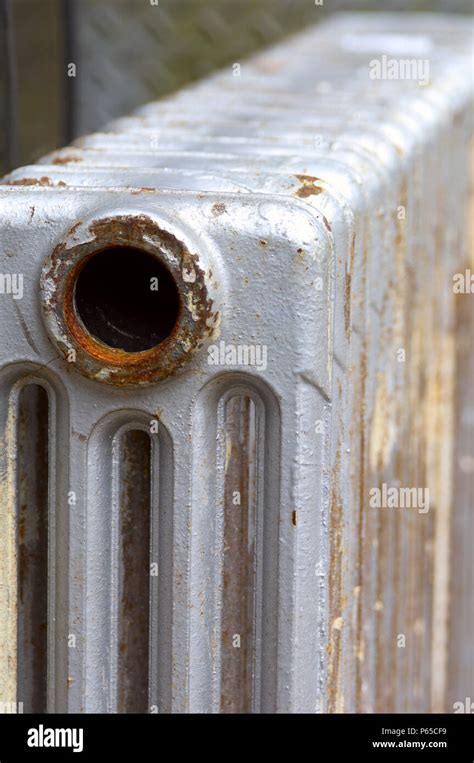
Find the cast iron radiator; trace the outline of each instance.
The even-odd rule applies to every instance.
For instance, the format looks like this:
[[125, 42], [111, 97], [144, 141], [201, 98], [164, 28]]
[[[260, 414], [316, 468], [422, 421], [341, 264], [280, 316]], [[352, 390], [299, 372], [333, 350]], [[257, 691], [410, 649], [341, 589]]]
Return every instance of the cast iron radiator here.
[[[453, 526], [473, 529], [467, 493], [456, 493], [453, 462], [458, 400], [463, 390], [457, 351], [457, 312], [470, 253], [466, 231], [472, 125], [472, 23], [448, 16], [343, 15], [135, 112], [3, 179], [0, 191], [1, 316], [0, 370], [0, 701], [28, 712], [298, 712], [449, 711], [450, 664], [472, 690], [472, 657], [452, 629]], [[472, 593], [465, 584], [456, 588], [460, 608], [472, 618]]]

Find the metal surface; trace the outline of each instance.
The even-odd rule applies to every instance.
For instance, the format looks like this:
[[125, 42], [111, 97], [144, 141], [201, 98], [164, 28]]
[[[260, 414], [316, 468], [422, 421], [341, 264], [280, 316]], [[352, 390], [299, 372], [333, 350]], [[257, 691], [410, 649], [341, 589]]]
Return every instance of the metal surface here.
[[[3, 294], [6, 331], [1, 336], [3, 457], [0, 519], [8, 545], [0, 567], [3, 613], [0, 660], [2, 699], [22, 701], [16, 690], [16, 450], [17, 388], [28, 381], [49, 390], [50, 414], [48, 709], [108, 712], [143, 709], [144, 660], [148, 662], [148, 705], [151, 712], [310, 711], [349, 712], [445, 710], [452, 693], [447, 662], [462, 660], [465, 684], [456, 674], [456, 691], [471, 691], [472, 659], [461, 645], [458, 659], [449, 649], [450, 569], [465, 505], [454, 505], [452, 464], [456, 391], [455, 295], [451, 278], [466, 262], [465, 216], [472, 132], [471, 25], [448, 17], [383, 15], [341, 16], [249, 61], [186, 89], [4, 178], [0, 193], [1, 255], [25, 284], [22, 300]], [[118, 324], [103, 293], [85, 288], [86, 313], [79, 314], [80, 266], [108, 252], [123, 255], [125, 247], [138, 264], [137, 250], [149, 252], [169, 269], [199, 340], [171, 333], [163, 343], [183, 361], [170, 366], [158, 343], [151, 368], [141, 354], [100, 339], [97, 315], [108, 313], [106, 329], [116, 337]], [[371, 62], [384, 56], [430, 62], [427, 80], [370, 78]], [[374, 507], [370, 498], [385, 486], [401, 491], [429, 490], [429, 505]], [[144, 328], [124, 303], [133, 324], [127, 342]], [[128, 433], [142, 442], [135, 458], [127, 447]], [[142, 585], [145, 558], [150, 564], [150, 586]], [[148, 650], [136, 644], [148, 629]], [[142, 479], [149, 470], [150, 497]], [[96, 315], [88, 330], [82, 319]]]

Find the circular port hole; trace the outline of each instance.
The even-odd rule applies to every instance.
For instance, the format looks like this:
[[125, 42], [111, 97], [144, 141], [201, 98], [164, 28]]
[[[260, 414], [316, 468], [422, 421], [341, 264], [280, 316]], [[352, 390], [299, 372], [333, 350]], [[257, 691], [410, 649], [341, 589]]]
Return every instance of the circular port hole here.
[[180, 298], [176, 284], [169, 270], [155, 257], [142, 250], [130, 247], [113, 247], [96, 253], [89, 258], [77, 276], [74, 293], [75, 309], [83, 324], [92, 336], [112, 348], [134, 353], [149, 350], [164, 341], [172, 333], [180, 314]]

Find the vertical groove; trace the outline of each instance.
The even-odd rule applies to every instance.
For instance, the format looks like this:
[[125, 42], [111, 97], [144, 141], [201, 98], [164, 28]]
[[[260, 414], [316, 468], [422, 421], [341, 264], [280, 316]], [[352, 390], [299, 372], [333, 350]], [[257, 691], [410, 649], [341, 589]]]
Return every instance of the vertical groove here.
[[49, 421], [49, 407], [47, 393], [40, 385], [29, 384], [21, 392], [19, 398], [17, 434], [17, 532], [18, 554], [18, 595], [17, 626], [18, 630], [17, 701], [23, 704], [23, 712], [42, 713], [47, 712], [47, 661], [48, 607], [48, 527], [49, 453], [48, 439]]
[[223, 580], [221, 712], [251, 712], [253, 708], [253, 685], [255, 665], [256, 625], [255, 620], [256, 596], [257, 502], [256, 469], [257, 447], [255, 405], [249, 397], [235, 396], [227, 402], [225, 413], [226, 466], [224, 484], [224, 559]]
[[150, 556], [151, 534], [151, 446], [148, 434], [138, 429], [123, 433], [120, 443], [120, 478], [119, 495], [120, 517], [120, 548], [118, 606], [118, 711], [132, 713], [147, 712], [149, 708], [149, 651], [150, 609]]

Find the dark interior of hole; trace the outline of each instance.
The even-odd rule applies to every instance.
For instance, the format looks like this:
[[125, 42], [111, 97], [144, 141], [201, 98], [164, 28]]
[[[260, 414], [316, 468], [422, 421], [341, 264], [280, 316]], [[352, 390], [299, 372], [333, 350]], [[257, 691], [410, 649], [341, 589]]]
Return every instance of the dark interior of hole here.
[[112, 348], [133, 352], [145, 351], [159, 344], [171, 334], [179, 316], [180, 300], [176, 284], [168, 269], [156, 258], [142, 250], [126, 247], [116, 247], [98, 252], [87, 261], [78, 276], [75, 287], [75, 305], [77, 313], [90, 334]]

